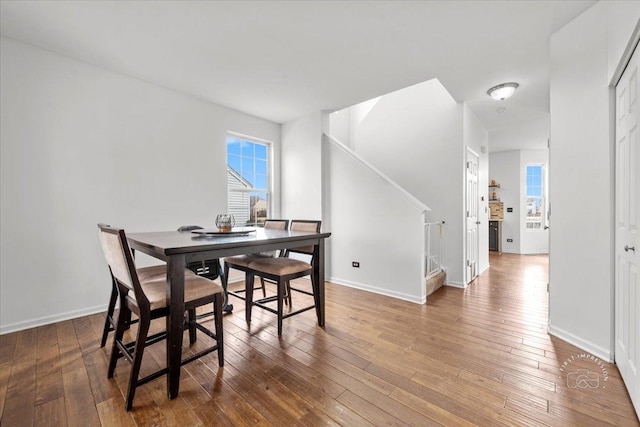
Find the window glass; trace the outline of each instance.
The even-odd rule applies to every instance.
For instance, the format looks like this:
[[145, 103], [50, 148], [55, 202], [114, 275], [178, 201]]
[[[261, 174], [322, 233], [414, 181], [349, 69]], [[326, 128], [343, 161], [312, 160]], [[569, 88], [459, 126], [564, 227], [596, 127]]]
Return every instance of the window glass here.
[[526, 228], [529, 230], [539, 230], [543, 229], [545, 220], [544, 189], [544, 167], [541, 163], [537, 165], [527, 165], [526, 170], [526, 205], [527, 217]]
[[228, 194], [228, 210], [235, 218], [238, 226], [263, 224], [268, 215], [270, 195], [269, 190], [269, 179], [270, 173], [268, 165], [268, 158], [269, 148], [268, 144], [229, 135], [227, 139], [227, 172]]

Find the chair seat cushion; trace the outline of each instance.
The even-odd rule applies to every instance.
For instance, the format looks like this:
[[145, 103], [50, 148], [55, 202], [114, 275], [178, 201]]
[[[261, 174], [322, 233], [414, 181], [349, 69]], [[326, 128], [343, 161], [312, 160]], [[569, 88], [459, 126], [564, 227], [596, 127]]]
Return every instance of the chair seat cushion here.
[[[166, 280], [166, 264], [162, 264], [164, 265], [159, 265], [147, 267], [144, 267], [137, 269], [138, 278], [141, 283], [149, 281], [162, 280]], [[196, 275], [191, 270], [185, 269], [185, 275], [191, 276]]]
[[261, 272], [273, 275], [281, 276], [305, 272], [311, 270], [312, 266], [308, 263], [295, 259], [283, 257], [277, 258], [259, 258], [249, 264], [249, 268], [259, 273]]
[[[222, 287], [218, 284], [208, 279], [193, 274], [191, 275], [185, 275], [185, 304], [222, 292]], [[166, 297], [166, 279], [164, 278], [158, 280], [148, 281], [140, 284], [150, 304], [150, 309], [153, 310], [167, 306]], [[127, 296], [128, 303], [136, 305], [135, 298], [131, 291]]]
[[231, 267], [237, 266], [244, 267], [248, 267], [251, 262], [255, 261], [257, 257], [253, 255], [238, 255], [240, 256], [235, 256], [224, 258], [225, 262]]

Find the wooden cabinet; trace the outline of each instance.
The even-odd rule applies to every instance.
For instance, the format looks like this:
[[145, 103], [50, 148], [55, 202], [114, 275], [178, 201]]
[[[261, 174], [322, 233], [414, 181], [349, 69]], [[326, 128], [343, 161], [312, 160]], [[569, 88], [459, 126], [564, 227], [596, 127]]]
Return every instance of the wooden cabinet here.
[[494, 251], [501, 252], [501, 231], [502, 221], [489, 221], [489, 250]]

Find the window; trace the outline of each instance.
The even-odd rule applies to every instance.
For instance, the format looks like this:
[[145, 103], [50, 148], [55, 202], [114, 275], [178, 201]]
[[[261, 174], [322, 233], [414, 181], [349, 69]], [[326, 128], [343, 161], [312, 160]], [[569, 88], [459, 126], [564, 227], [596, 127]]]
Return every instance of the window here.
[[526, 165], [526, 208], [527, 215], [526, 230], [542, 230], [544, 226], [545, 216], [544, 171], [544, 165], [540, 164]]
[[270, 203], [269, 181], [269, 144], [233, 135], [228, 135], [227, 140], [227, 176], [228, 198], [228, 212], [234, 216], [238, 226], [263, 224], [268, 215]]

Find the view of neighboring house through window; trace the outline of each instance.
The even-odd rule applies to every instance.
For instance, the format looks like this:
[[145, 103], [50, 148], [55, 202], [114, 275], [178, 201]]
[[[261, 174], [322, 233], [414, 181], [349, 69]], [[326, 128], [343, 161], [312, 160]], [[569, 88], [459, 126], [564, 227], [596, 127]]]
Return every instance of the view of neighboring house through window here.
[[545, 217], [544, 188], [544, 166], [541, 164], [531, 164], [526, 166], [526, 197], [527, 217], [526, 228], [529, 230], [543, 230]]
[[228, 213], [233, 215], [238, 226], [262, 224], [267, 217], [269, 209], [269, 177], [268, 156], [269, 148], [268, 144], [247, 139], [239, 136], [229, 135], [227, 139], [227, 175], [228, 197]]

